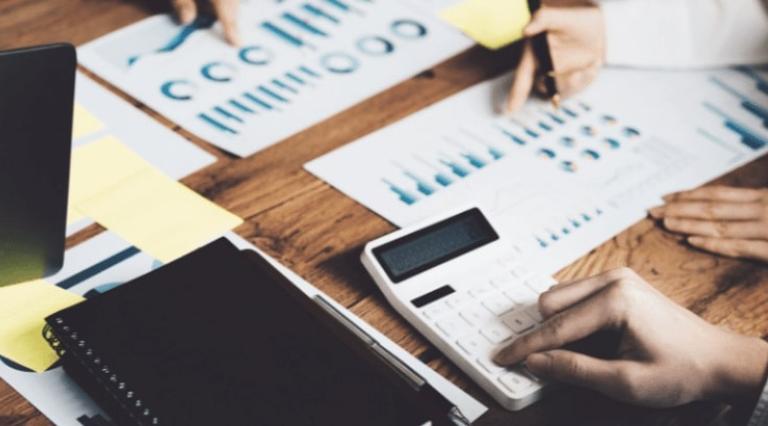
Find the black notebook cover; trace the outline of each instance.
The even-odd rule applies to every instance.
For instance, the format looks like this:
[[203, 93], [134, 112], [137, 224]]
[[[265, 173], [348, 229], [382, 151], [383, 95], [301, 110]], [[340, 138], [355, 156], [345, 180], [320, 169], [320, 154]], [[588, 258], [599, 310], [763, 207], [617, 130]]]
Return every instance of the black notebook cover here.
[[147, 275], [96, 298], [66, 309], [48, 318], [47, 336], [61, 352], [65, 369], [119, 424], [206, 425], [415, 425], [429, 421], [425, 406], [402, 381], [386, 369], [377, 367], [336, 328], [320, 308], [255, 253], [247, 255], [222, 239]]

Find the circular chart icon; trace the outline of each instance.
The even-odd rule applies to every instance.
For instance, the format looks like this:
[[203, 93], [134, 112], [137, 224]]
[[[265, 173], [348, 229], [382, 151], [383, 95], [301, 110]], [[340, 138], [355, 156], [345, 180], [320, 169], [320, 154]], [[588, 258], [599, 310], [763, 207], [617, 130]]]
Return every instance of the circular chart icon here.
[[323, 67], [330, 72], [338, 74], [348, 74], [353, 72], [359, 68], [359, 61], [350, 55], [339, 52], [335, 52], [323, 56], [320, 61]]
[[367, 36], [358, 40], [356, 44], [357, 48], [364, 53], [373, 56], [384, 56], [392, 53], [396, 49], [393, 43], [383, 37], [377, 36]]
[[391, 29], [394, 34], [405, 39], [419, 39], [425, 37], [428, 33], [427, 27], [424, 25], [414, 20], [408, 19], [401, 19], [394, 21], [391, 25]]
[[241, 48], [238, 53], [239, 59], [249, 65], [261, 66], [268, 65], [272, 61], [273, 57], [272, 52], [258, 45], [254, 45]]
[[171, 99], [181, 101], [187, 101], [193, 99], [193, 94], [197, 87], [191, 82], [184, 80], [173, 80], [165, 82], [161, 85], [160, 90], [162, 94]]
[[211, 62], [202, 66], [200, 71], [203, 77], [210, 81], [219, 82], [231, 82], [236, 72], [236, 68], [230, 64], [219, 62]]

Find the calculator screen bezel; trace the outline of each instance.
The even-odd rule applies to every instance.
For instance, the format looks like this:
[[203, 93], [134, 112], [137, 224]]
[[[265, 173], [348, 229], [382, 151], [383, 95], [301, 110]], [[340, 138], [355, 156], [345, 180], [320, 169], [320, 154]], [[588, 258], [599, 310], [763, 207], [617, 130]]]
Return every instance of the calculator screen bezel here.
[[[371, 251], [393, 284], [398, 284], [412, 277], [495, 241], [499, 240], [499, 235], [479, 208], [473, 208], [438, 222], [375, 248]], [[470, 215], [483, 229], [484, 237], [460, 248], [436, 257], [429, 261], [399, 274], [395, 273], [384, 257], [385, 253], [396, 249], [404, 244], [417, 240], [437, 231], [441, 231], [463, 221]]]

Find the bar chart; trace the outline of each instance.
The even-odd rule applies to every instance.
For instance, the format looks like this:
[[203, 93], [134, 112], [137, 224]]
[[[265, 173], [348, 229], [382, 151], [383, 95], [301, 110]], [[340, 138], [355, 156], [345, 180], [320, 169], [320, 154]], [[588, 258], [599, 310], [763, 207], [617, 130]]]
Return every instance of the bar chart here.
[[243, 4], [239, 25], [243, 42], [239, 47], [228, 46], [222, 39], [219, 24], [203, 16], [187, 26], [179, 27], [169, 16], [155, 16], [110, 34], [80, 48], [80, 61], [93, 71], [204, 139], [234, 154], [246, 156], [286, 138], [471, 46], [471, 41], [433, 16], [403, 0], [289, 0], [278, 2], [247, 2]]
[[392, 125], [304, 165], [306, 169], [395, 224], [403, 227], [461, 205], [476, 204], [487, 209], [504, 232], [548, 273], [553, 273], [647, 215], [647, 209], [661, 203], [662, 194], [698, 186], [768, 151], [768, 93], [761, 89], [763, 74], [740, 70], [682, 73], [605, 70], [597, 83], [582, 95], [566, 101], [558, 111], [542, 101], [529, 101], [522, 111], [509, 116], [500, 113], [493, 100], [509, 90], [511, 75], [481, 83]]

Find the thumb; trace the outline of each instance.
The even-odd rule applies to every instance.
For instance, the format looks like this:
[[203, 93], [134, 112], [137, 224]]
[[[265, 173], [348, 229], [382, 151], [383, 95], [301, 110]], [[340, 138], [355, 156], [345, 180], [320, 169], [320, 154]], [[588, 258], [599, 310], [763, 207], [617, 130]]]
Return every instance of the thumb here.
[[619, 380], [622, 365], [626, 361], [609, 361], [596, 358], [570, 351], [557, 349], [530, 355], [526, 360], [526, 366], [534, 374], [542, 377], [584, 388], [592, 389], [605, 394], [610, 394], [615, 390]]

